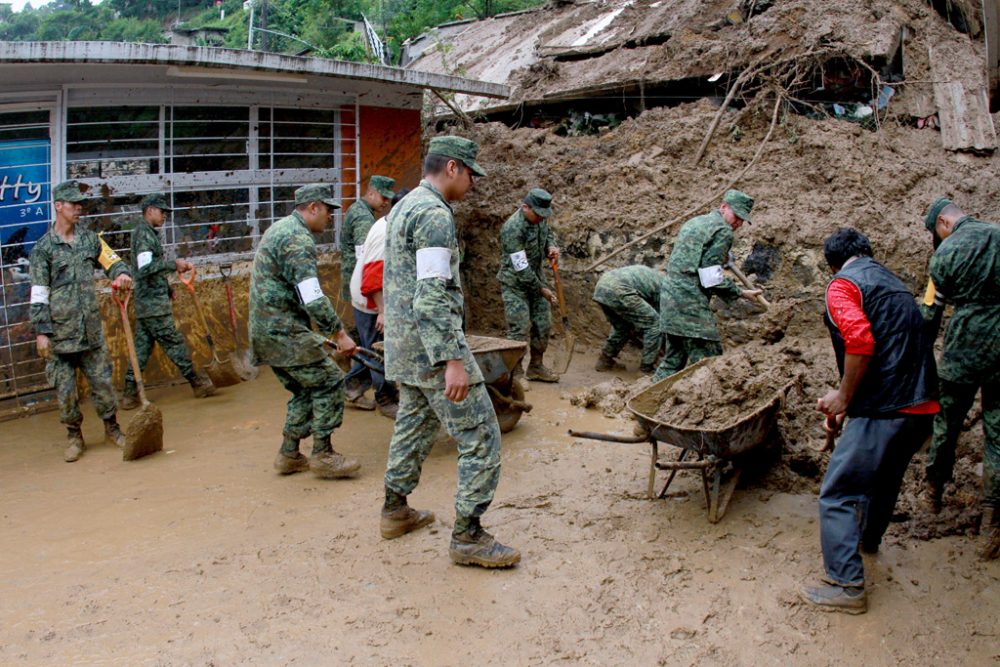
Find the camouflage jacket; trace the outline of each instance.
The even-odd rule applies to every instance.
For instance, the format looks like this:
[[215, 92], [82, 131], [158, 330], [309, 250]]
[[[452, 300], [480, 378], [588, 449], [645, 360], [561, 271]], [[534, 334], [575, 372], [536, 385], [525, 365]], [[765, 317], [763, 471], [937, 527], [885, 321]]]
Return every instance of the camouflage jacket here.
[[542, 278], [542, 266], [548, 254], [548, 248], [556, 245], [555, 238], [548, 224], [544, 219], [536, 224], [529, 223], [519, 208], [503, 225], [500, 234], [501, 249], [500, 268], [497, 277], [502, 284], [536, 292], [547, 285]]
[[1000, 258], [1000, 225], [984, 222], [968, 216], [955, 223], [951, 233], [934, 252], [930, 262], [930, 274], [937, 292], [935, 310], [938, 316], [946, 303], [954, 304], [954, 312], [948, 324], [938, 371], [940, 377], [951, 382], [972, 384], [982, 381], [982, 371], [1000, 368]]
[[[30, 317], [35, 334], [49, 335], [54, 353], [67, 354], [98, 348], [103, 344], [103, 334], [95, 287], [95, 270], [102, 268], [98, 260], [101, 254], [101, 241], [95, 232], [76, 226], [73, 243], [66, 242], [51, 229], [35, 244], [30, 257], [30, 271], [31, 293]], [[111, 265], [105, 272], [112, 279], [122, 274], [129, 274], [126, 263], [120, 260]]]
[[357, 262], [357, 254], [364, 243], [368, 233], [375, 222], [374, 211], [362, 198], [352, 204], [346, 211], [340, 237], [341, 259], [341, 275], [345, 285], [349, 283]]
[[483, 377], [469, 349], [463, 330], [463, 309], [464, 301], [459, 272], [459, 251], [452, 210], [441, 194], [426, 179], [393, 208], [387, 219], [386, 248], [383, 279], [385, 302], [385, 358], [388, 379], [425, 388], [444, 388], [445, 361], [462, 358], [471, 384], [483, 382]]
[[733, 231], [717, 210], [708, 214], [696, 217], [686, 222], [681, 228], [668, 261], [666, 273], [666, 285], [661, 294], [660, 313], [664, 334], [716, 341], [721, 340], [714, 317], [709, 305], [712, 294], [731, 302], [739, 297], [742, 291], [730, 278], [724, 277], [720, 283], [710, 288], [703, 287], [697, 269], [726, 264], [733, 239]]
[[642, 265], [633, 265], [610, 270], [601, 275], [594, 290], [593, 300], [614, 310], [621, 310], [624, 305], [622, 297], [629, 294], [637, 294], [654, 309], [659, 311], [662, 290], [666, 288], [667, 280], [665, 274], [659, 270]]
[[168, 275], [177, 269], [173, 261], [165, 259], [162, 245], [158, 232], [143, 218], [136, 225], [132, 232], [131, 249], [131, 271], [134, 278], [134, 305], [137, 318], [172, 315], [172, 289], [168, 282]]
[[254, 363], [283, 367], [300, 366], [320, 361], [326, 354], [322, 337], [310, 329], [310, 319], [314, 321], [321, 332], [327, 336], [342, 330], [342, 324], [332, 305], [320, 286], [317, 268], [315, 239], [297, 211], [270, 226], [262, 238], [254, 258], [251, 276], [249, 311], [249, 331]]

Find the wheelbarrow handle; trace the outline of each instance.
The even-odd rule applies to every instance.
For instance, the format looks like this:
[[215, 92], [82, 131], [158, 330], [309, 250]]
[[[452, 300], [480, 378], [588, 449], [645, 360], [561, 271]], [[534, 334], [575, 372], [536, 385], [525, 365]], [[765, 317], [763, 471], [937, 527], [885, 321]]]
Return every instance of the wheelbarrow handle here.
[[649, 442], [651, 438], [647, 436], [621, 436], [594, 432], [578, 431], [571, 429], [567, 431], [570, 436], [601, 441], [617, 443], [624, 443], [628, 444]]

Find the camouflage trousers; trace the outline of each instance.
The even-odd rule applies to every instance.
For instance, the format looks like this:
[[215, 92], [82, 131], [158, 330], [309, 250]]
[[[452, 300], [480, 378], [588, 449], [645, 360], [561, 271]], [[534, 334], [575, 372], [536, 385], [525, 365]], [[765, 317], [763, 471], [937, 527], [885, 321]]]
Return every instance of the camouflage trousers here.
[[634, 302], [627, 305], [631, 307], [613, 308], [604, 304], [599, 304], [612, 329], [601, 352], [612, 358], [616, 357], [634, 334], [640, 335], [642, 339], [641, 367], [652, 368], [656, 361], [662, 346], [663, 339], [660, 328], [660, 320], [658, 312], [636, 294]]
[[507, 337], [512, 340], [530, 342], [530, 351], [541, 354], [546, 350], [551, 326], [550, 303], [536, 290], [529, 291], [501, 284], [501, 292], [507, 325]]
[[[164, 353], [178, 368], [185, 379], [190, 380], [196, 377], [190, 354], [185, 340], [177, 328], [171, 315], [163, 316], [138, 318], [135, 325], [134, 340], [136, 355], [140, 370], [144, 371], [155, 344], [159, 344]], [[125, 395], [132, 395], [136, 393], [135, 377], [131, 364], [128, 364], [125, 379]]]
[[79, 393], [77, 381], [77, 369], [83, 372], [90, 387], [91, 398], [96, 412], [102, 420], [115, 416], [117, 409], [116, 399], [112, 386], [112, 368], [104, 346], [76, 353], [62, 354], [52, 354], [46, 364], [46, 378], [55, 387], [60, 411], [60, 422], [67, 425], [79, 425], [84, 420], [79, 408]]
[[[935, 415], [932, 440], [928, 455], [926, 471], [929, 478], [941, 483], [951, 481], [957, 444], [965, 419], [973, 404], [979, 385], [956, 383], [940, 379], [940, 398], [941, 412]], [[982, 384], [982, 424], [984, 439], [983, 470], [983, 503], [1000, 508], [1000, 384], [994, 381]]]
[[705, 358], [721, 355], [723, 351], [721, 343], [717, 341], [666, 334], [665, 353], [653, 377], [653, 381], [657, 382], [671, 376], [684, 368]]
[[459, 403], [449, 402], [441, 388], [430, 389], [404, 384], [400, 386], [399, 408], [389, 449], [385, 483], [386, 488], [404, 496], [410, 495], [419, 482], [422, 466], [430, 452], [439, 427], [443, 423], [449, 435], [456, 440], [458, 449], [458, 488], [455, 499], [456, 514], [460, 517], [478, 517], [484, 513], [492, 501], [499, 478], [501, 434], [485, 384], [478, 383], [470, 386], [467, 398]]
[[279, 382], [293, 395], [288, 402], [283, 434], [301, 440], [312, 434], [314, 438], [314, 453], [318, 453], [316, 449], [317, 440], [333, 433], [342, 423], [345, 403], [344, 375], [329, 357], [310, 364], [291, 367], [271, 367]]

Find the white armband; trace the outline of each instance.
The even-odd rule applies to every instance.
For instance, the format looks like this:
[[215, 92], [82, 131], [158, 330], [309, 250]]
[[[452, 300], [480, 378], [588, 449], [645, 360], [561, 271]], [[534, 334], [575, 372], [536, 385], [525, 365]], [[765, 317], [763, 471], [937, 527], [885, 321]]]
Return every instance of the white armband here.
[[30, 293], [30, 304], [49, 304], [49, 300], [50, 288], [46, 286], [32, 285]]
[[525, 251], [523, 250], [509, 254], [515, 272], [519, 272], [528, 268], [529, 264]]
[[360, 245], [355, 245], [354, 248], [355, 256], [356, 260], [361, 261], [363, 257], [364, 253], [364, 244]]
[[422, 280], [434, 278], [452, 279], [451, 266], [451, 250], [443, 247], [421, 248], [416, 251], [416, 280]]
[[313, 277], [304, 280], [297, 284], [296, 289], [303, 304], [307, 305], [312, 302], [323, 297], [324, 295], [318, 279], [319, 278]]
[[722, 283], [724, 279], [723, 269], [721, 265], [715, 265], [697, 269], [701, 286], [707, 289], [714, 287]]
[[137, 258], [137, 268], [141, 269], [148, 265], [152, 262], [152, 251], [146, 251], [138, 253]]

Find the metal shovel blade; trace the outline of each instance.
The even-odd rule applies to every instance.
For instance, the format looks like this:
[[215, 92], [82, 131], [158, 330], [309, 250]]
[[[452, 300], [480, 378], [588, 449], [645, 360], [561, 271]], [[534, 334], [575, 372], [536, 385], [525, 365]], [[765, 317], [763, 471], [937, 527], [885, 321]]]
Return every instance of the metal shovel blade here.
[[132, 461], [163, 450], [163, 420], [161, 412], [154, 404], [148, 402], [140, 406], [129, 422], [125, 432], [126, 441], [122, 455], [123, 461]]

